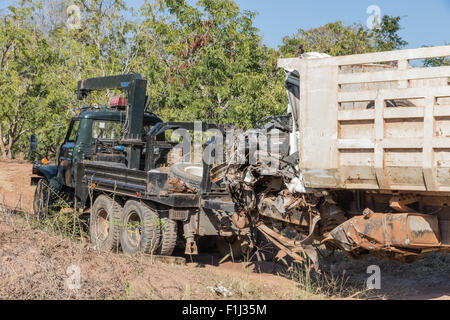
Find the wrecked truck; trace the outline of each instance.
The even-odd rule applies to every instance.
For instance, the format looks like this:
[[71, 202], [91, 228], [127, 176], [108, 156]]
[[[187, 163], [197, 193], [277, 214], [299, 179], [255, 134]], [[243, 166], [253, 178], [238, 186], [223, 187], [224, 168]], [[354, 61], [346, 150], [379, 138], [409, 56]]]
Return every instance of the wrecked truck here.
[[[213, 177], [227, 177], [228, 189], [236, 205], [233, 221], [240, 229], [255, 228], [279, 249], [278, 257], [287, 255], [297, 262], [308, 260], [318, 265], [318, 248], [324, 247], [332, 251], [341, 250], [350, 257], [358, 258], [370, 255], [403, 262], [411, 262], [421, 255], [433, 251], [450, 252], [450, 66], [430, 67], [417, 67], [416, 60], [450, 56], [450, 45], [417, 49], [334, 57], [309, 52], [298, 58], [281, 59], [278, 64], [287, 74], [286, 87], [289, 100], [288, 115], [271, 119], [267, 124], [244, 134], [246, 161], [240, 162], [234, 157], [224, 165], [213, 169]], [[256, 156], [248, 145], [255, 134], [263, 139], [268, 151], [262, 156]], [[238, 142], [234, 148], [237, 154]]]

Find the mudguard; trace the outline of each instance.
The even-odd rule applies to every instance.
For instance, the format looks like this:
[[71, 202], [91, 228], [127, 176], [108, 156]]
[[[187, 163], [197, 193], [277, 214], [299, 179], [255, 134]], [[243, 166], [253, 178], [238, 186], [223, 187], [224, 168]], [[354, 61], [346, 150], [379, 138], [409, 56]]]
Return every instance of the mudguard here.
[[44, 176], [49, 182], [52, 178], [56, 177], [58, 169], [58, 166], [37, 166], [34, 168], [37, 174]]
[[[63, 167], [53, 166], [45, 166], [36, 165], [36, 163], [33, 167], [33, 174], [35, 174], [44, 177], [49, 183], [49, 184], [53, 191], [57, 192], [61, 191], [61, 190], [63, 186], [58, 180], [57, 176], [58, 170], [62, 168]], [[37, 185], [37, 182], [41, 179], [38, 177], [32, 177], [31, 180], [31, 185]]]

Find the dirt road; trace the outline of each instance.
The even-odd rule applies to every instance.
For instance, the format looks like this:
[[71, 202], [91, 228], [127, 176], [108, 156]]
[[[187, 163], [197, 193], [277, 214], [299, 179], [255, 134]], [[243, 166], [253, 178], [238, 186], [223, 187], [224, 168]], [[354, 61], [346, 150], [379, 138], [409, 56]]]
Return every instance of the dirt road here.
[[34, 187], [30, 186], [30, 180], [32, 167], [32, 163], [21, 161], [10, 161], [0, 160], [0, 204], [13, 209], [24, 210], [30, 212], [32, 211], [32, 207], [34, 191]]

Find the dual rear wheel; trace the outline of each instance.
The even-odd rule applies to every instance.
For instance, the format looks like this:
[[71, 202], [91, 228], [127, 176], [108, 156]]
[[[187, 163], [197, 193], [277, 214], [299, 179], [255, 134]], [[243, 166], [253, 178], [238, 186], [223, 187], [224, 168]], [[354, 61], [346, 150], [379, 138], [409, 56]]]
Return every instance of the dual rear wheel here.
[[[158, 212], [154, 209], [141, 202], [134, 200], [127, 201], [123, 207], [118, 201], [105, 195], [101, 195], [97, 197], [91, 210], [90, 227], [90, 239], [96, 249], [104, 251], [112, 251], [116, 252], [120, 250], [127, 254], [135, 254], [139, 252], [168, 256], [172, 255], [177, 243], [178, 227], [177, 222], [167, 218], [160, 218]], [[217, 237], [216, 241], [216, 245], [220, 253], [224, 256], [229, 254], [233, 259], [238, 259], [246, 255], [248, 252], [243, 239], [232, 237], [227, 238]], [[209, 239], [210, 245], [214, 244], [213, 239]], [[205, 236], [203, 240], [209, 240]]]
[[92, 242], [96, 248], [106, 251], [114, 251], [121, 248], [124, 253], [129, 254], [135, 254], [139, 252], [161, 255], [171, 255], [175, 247], [177, 238], [177, 222], [166, 218], [160, 219], [157, 211], [141, 202], [133, 200], [127, 201], [123, 207], [116, 201], [104, 195], [100, 195], [95, 201], [91, 211], [90, 233]]

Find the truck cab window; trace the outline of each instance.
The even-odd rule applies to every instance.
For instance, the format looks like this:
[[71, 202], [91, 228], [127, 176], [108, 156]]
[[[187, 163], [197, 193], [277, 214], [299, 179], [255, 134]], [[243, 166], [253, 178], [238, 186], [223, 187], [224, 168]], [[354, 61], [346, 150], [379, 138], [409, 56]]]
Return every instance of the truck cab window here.
[[121, 136], [121, 130], [122, 124], [121, 122], [101, 121], [94, 121], [92, 129], [92, 136], [94, 139], [115, 140], [119, 140]]
[[80, 120], [79, 122], [78, 120], [73, 122], [72, 128], [68, 137], [67, 143], [68, 142], [75, 142], [78, 132]]

